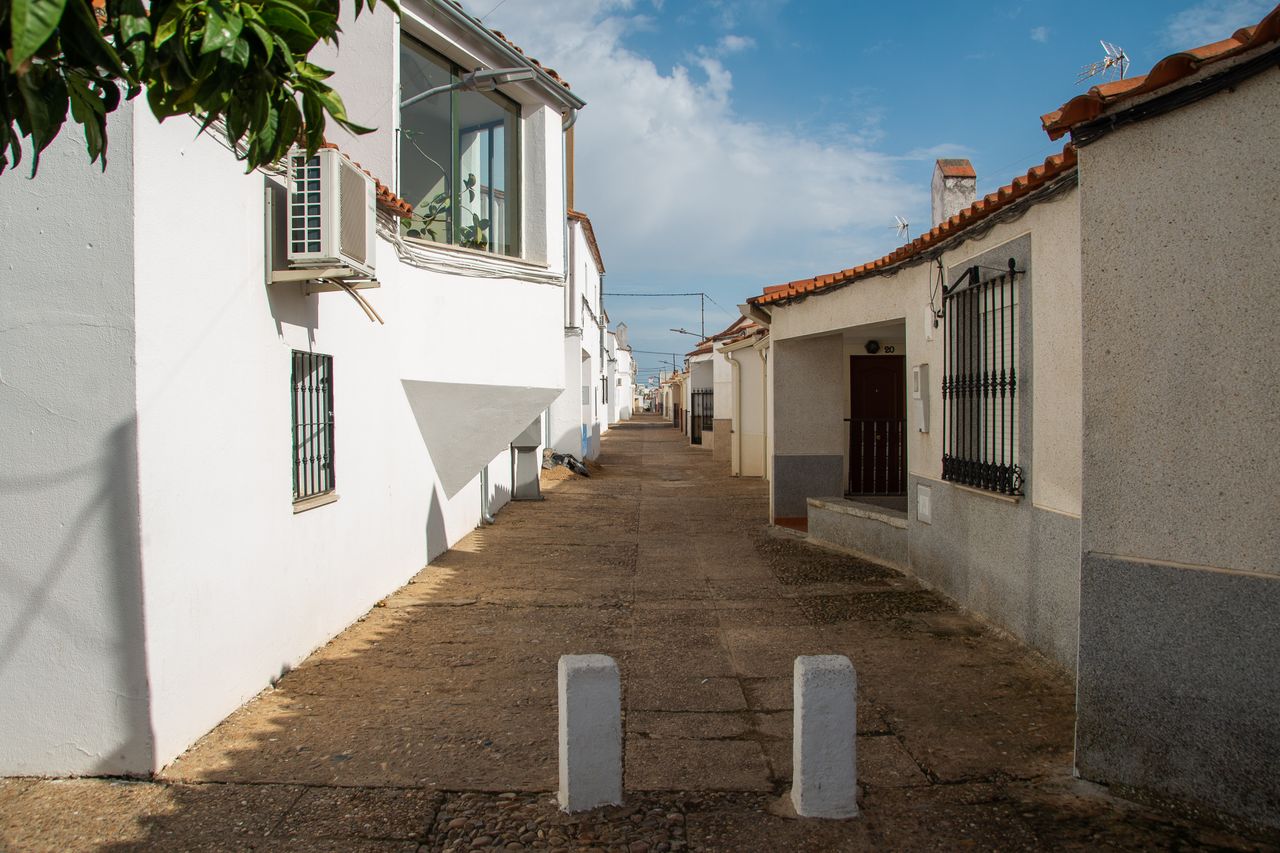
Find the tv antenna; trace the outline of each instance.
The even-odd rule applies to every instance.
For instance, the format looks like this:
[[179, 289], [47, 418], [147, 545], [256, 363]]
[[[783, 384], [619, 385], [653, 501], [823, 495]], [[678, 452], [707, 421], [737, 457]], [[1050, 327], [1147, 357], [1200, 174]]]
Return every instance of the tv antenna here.
[[904, 238], [909, 240], [909, 229], [911, 224], [900, 216], [894, 215], [895, 225], [889, 226], [896, 230], [897, 235], [900, 239]]
[[1123, 49], [1104, 40], [1099, 42], [1105, 51], [1104, 58], [1082, 68], [1076, 82], [1080, 83], [1099, 75], [1105, 80], [1110, 79], [1123, 80], [1130, 63], [1129, 58]]

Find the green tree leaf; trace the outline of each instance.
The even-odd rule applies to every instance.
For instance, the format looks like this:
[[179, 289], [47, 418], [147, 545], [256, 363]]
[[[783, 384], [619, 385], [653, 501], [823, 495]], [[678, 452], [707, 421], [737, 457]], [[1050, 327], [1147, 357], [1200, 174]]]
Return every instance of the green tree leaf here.
[[[41, 153], [64, 128], [68, 114], [82, 128], [90, 161], [106, 162], [108, 117], [125, 97], [132, 99], [145, 92], [147, 105], [157, 120], [188, 113], [200, 122], [202, 132], [223, 124], [238, 156], [250, 168], [276, 163], [299, 141], [311, 152], [323, 143], [326, 123], [332, 120], [355, 134], [370, 131], [352, 121], [339, 94], [326, 83], [332, 73], [306, 59], [318, 43], [336, 44], [340, 30], [338, 19], [342, 0], [110, 0], [96, 15], [89, 0], [0, 0], [0, 129], [0, 173], [20, 162], [30, 146], [33, 175]], [[452, 223], [450, 207], [458, 201], [448, 194], [431, 209], [433, 218]], [[398, 10], [395, 0], [355, 0], [357, 13], [381, 3]]]
[[200, 50], [200, 54], [206, 54], [216, 51], [220, 51], [237, 40], [243, 27], [243, 19], [237, 15], [226, 12], [219, 2], [209, 2], [208, 9]]
[[68, 95], [66, 83], [62, 77], [51, 70], [49, 66], [41, 66], [39, 72], [35, 69], [18, 77], [18, 86], [26, 112], [26, 129], [31, 137], [33, 145], [32, 176], [36, 174], [41, 153], [57, 135], [65, 121], [68, 107]]
[[12, 69], [18, 70], [50, 39], [60, 22], [67, 0], [12, 0], [9, 20], [12, 43], [9, 64]]

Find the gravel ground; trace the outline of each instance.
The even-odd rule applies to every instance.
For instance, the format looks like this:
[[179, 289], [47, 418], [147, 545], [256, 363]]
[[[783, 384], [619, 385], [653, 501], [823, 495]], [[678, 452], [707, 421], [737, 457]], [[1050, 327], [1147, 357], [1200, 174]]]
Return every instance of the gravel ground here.
[[[478, 529], [214, 729], [151, 781], [0, 779], [0, 851], [465, 851], [487, 849], [655, 851], [1016, 850], [1272, 850], [1277, 835], [1215, 822], [1215, 816], [1135, 803], [1071, 778], [1075, 691], [1069, 677], [896, 571], [768, 530], [765, 485], [737, 477], [657, 419], [641, 419], [605, 435], [603, 465], [592, 465], [590, 478], [547, 471], [543, 500], [502, 507], [495, 525]], [[861, 817], [850, 821], [802, 821], [787, 814], [785, 795], [791, 776], [792, 670], [797, 654], [849, 655], [858, 677], [857, 743]], [[614, 655], [623, 676], [626, 805], [569, 817], [557, 809], [556, 663], [560, 655], [590, 652]]]

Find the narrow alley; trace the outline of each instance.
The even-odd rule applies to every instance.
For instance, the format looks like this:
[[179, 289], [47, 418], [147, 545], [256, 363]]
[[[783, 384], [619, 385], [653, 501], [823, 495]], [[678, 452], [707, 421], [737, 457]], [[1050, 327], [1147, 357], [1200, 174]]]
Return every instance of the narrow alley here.
[[[151, 782], [0, 780], [0, 847], [17, 850], [234, 849], [360, 850], [579, 849], [662, 850], [1013, 849], [1254, 849], [1242, 836], [1114, 798], [1103, 789], [1071, 779], [1074, 687], [1064, 675], [895, 571], [806, 544], [796, 534], [768, 529], [764, 483], [730, 477], [709, 453], [687, 445], [665, 421], [645, 415], [608, 432], [594, 475], [544, 483], [545, 502], [513, 503], [363, 618], [216, 728]], [[801, 821], [781, 814], [790, 772], [792, 663], [797, 654], [847, 654], [858, 671], [858, 771], [862, 817], [851, 821]], [[556, 809], [556, 662], [566, 653], [604, 653], [617, 658], [623, 677], [626, 805], [569, 816]]]

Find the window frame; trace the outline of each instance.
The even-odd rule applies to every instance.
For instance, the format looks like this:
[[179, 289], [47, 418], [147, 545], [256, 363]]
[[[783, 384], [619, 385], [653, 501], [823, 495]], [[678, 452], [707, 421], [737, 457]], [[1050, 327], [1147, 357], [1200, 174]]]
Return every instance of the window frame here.
[[1025, 496], [1026, 475], [1019, 461], [1024, 452], [1019, 435], [1022, 421], [1018, 385], [1019, 363], [1018, 338], [1024, 333], [1019, 285], [1026, 276], [1011, 257], [1006, 272], [982, 280], [982, 266], [969, 266], [955, 283], [943, 288], [943, 441], [942, 480], [1015, 498]]
[[[293, 502], [296, 507], [306, 508], [336, 499], [335, 434], [334, 360], [332, 355], [293, 349], [291, 355], [290, 406], [291, 410]], [[300, 383], [300, 368], [312, 377], [319, 376], [320, 380]], [[318, 444], [319, 455], [306, 455], [314, 442]], [[316, 432], [306, 436], [301, 435], [311, 427], [317, 428]]]
[[[401, 233], [405, 240], [418, 244], [468, 251], [499, 258], [524, 260], [524, 163], [523, 153], [524, 109], [520, 102], [499, 91], [464, 93], [455, 89], [434, 97], [449, 99], [450, 133], [449, 171], [450, 193], [446, 242], [408, 235], [412, 220], [402, 220]], [[495, 126], [507, 127], [507, 119], [465, 127], [461, 125], [461, 97], [465, 93], [489, 99], [510, 115], [511, 138], [504, 141], [504, 203], [511, 205], [505, 213], [505, 242], [502, 248], [495, 247], [491, 232], [485, 247], [463, 244], [461, 218], [459, 214], [461, 193], [472, 188], [463, 185], [461, 137], [464, 132], [476, 132], [488, 127], [490, 137]], [[447, 72], [450, 84], [458, 82], [466, 70], [442, 52], [402, 27], [398, 50], [414, 49]], [[403, 113], [398, 107], [397, 119], [396, 186], [403, 198], [404, 146], [405, 142]], [[406, 97], [403, 88], [403, 60], [399, 65], [398, 103]], [[487, 163], [492, 181], [493, 145], [490, 138]], [[492, 229], [493, 185], [489, 188], [490, 224]], [[477, 186], [474, 190], [479, 198], [484, 191]]]

